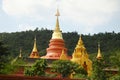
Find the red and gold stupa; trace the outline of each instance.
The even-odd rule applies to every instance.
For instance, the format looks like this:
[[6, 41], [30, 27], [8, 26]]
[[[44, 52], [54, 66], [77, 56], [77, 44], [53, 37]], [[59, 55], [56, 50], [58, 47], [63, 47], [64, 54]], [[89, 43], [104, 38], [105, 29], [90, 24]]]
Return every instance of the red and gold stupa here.
[[57, 16], [56, 22], [56, 26], [53, 32], [52, 37], [49, 44], [49, 48], [46, 49], [47, 54], [46, 55], [41, 57], [41, 58], [50, 59], [60, 59], [61, 53], [62, 55], [62, 50], [64, 50], [64, 54], [68, 55], [67, 54], [67, 48], [65, 48], [65, 44], [62, 36], [62, 33], [59, 26], [59, 21], [58, 17], [60, 16], [58, 9], [57, 8], [57, 12], [55, 16]]

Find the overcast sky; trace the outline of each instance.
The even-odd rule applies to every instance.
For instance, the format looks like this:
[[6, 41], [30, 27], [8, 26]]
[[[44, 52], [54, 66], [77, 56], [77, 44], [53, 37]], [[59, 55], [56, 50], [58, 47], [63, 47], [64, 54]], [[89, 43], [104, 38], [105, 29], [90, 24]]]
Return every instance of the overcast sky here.
[[114, 31], [117, 32], [115, 33], [120, 32], [120, 0], [0, 0], [0, 32], [12, 32], [30, 30], [28, 29], [34, 30], [37, 26], [40, 30], [42, 28], [40, 27], [51, 29], [53, 30], [55, 26], [56, 19], [55, 15], [57, 7], [59, 8], [60, 15], [59, 19], [60, 27], [63, 32], [69, 32], [76, 31], [81, 34], [88, 34], [88, 33], [92, 34], [102, 32], [110, 32]]

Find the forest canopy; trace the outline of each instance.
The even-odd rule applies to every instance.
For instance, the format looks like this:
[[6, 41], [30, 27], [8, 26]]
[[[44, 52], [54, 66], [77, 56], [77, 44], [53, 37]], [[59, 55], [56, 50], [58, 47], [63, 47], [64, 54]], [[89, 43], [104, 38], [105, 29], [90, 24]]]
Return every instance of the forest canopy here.
[[[42, 28], [40, 29], [36, 28], [35, 30], [31, 30], [19, 32], [15, 32], [9, 33], [6, 32], [0, 33], [0, 42], [1, 40], [4, 44], [4, 45], [8, 47], [8, 50], [11, 54], [11, 56], [17, 56], [19, 55], [20, 47], [22, 50], [22, 54], [24, 54], [24, 57], [29, 57], [27, 56], [31, 53], [33, 46], [34, 38], [36, 35], [37, 43], [37, 47], [40, 55], [45, 55], [46, 53], [46, 48], [48, 48], [50, 39], [51, 39], [52, 34], [52, 30], [50, 30]], [[101, 33], [90, 35], [91, 34], [86, 35], [82, 34], [82, 38], [85, 46], [87, 50], [88, 54], [97, 53], [97, 46], [99, 41], [101, 45], [101, 51], [107, 54], [109, 52], [114, 51], [120, 49], [120, 31], [119, 33], [115, 33], [113, 30], [113, 32], [109, 32]], [[63, 38], [65, 42], [65, 44], [68, 49], [68, 55], [72, 55], [72, 54], [77, 43], [79, 38], [79, 34], [76, 32], [66, 32], [68, 33], [63, 33]]]

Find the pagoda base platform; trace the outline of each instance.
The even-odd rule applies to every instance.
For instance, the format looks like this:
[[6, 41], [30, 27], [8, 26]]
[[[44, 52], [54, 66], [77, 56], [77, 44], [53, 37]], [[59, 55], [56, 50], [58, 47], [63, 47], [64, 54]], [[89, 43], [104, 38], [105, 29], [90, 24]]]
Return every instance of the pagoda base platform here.
[[46, 59], [57, 60], [61, 59], [59, 58], [61, 57], [51, 57], [47, 56], [43, 56], [40, 58]]

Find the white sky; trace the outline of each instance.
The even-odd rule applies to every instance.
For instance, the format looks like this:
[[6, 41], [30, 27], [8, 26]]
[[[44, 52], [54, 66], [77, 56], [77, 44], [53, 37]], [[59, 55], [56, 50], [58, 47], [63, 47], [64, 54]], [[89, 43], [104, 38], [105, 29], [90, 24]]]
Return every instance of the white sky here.
[[40, 29], [42, 27], [46, 28], [51, 29], [53, 30], [55, 26], [56, 17], [54, 16], [56, 11], [57, 6], [58, 7], [61, 15], [59, 19], [60, 23], [60, 27], [63, 32], [69, 32], [76, 31], [80, 33], [85, 34], [91, 33], [92, 34], [102, 32], [110, 32], [114, 31], [116, 32], [120, 32], [120, 0], [1, 0], [0, 3], [0, 32], [10, 32], [23, 31], [31, 29], [33, 30], [37, 27]]

